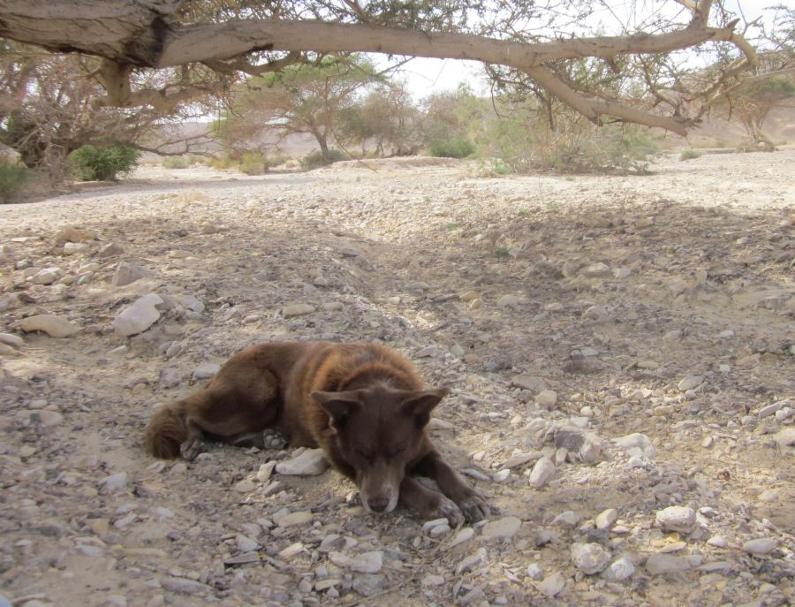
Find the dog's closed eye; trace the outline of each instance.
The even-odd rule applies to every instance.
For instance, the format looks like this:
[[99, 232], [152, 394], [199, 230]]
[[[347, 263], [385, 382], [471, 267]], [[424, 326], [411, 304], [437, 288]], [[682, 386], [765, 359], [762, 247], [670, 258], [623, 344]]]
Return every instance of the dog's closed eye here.
[[358, 456], [364, 459], [369, 462], [371, 462], [376, 458], [373, 452], [361, 449], [356, 449], [355, 451]]

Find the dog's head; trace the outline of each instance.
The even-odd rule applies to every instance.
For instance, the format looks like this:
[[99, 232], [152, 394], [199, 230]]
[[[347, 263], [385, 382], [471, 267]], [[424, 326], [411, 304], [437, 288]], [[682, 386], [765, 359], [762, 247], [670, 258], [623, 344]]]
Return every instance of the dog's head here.
[[366, 509], [373, 512], [391, 512], [397, 505], [400, 487], [408, 464], [417, 460], [425, 447], [424, 430], [433, 409], [447, 393], [447, 389], [420, 391], [399, 390], [380, 384], [375, 386], [344, 392], [316, 392], [311, 395], [328, 414], [331, 445], [337, 456], [354, 470], [362, 501]]

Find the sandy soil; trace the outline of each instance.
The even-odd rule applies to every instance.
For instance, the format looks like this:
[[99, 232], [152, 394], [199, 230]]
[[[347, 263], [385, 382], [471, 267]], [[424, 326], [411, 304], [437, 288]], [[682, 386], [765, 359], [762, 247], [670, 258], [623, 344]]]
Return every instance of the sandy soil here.
[[[467, 163], [421, 159], [343, 164], [309, 173], [246, 177], [203, 170], [144, 169], [128, 182], [25, 205], [1, 205], [0, 371], [0, 593], [17, 605], [416, 605], [783, 605], [795, 600], [795, 472], [795, 151], [662, 160], [649, 177], [551, 176], [480, 178]], [[502, 510], [491, 524], [435, 533], [403, 511], [380, 517], [362, 512], [352, 485], [331, 471], [315, 477], [271, 476], [268, 464], [296, 454], [212, 446], [194, 463], [154, 461], [140, 450], [141, 431], [155, 406], [190, 390], [233, 352], [257, 340], [310, 339], [378, 339], [410, 355], [430, 384], [450, 384], [455, 391], [437, 411], [432, 433], [452, 463]], [[118, 336], [112, 322], [126, 307], [148, 292], [161, 296], [159, 320], [137, 336]], [[63, 316], [81, 331], [62, 339], [20, 329], [22, 319], [43, 313]], [[125, 287], [112, 284], [120, 262], [143, 275]], [[343, 558], [363, 555], [379, 564], [367, 573]], [[312, 313], [286, 317], [284, 306], [309, 303]], [[284, 522], [286, 513], [309, 512], [294, 526]], [[90, 233], [62, 232], [75, 225]], [[537, 479], [545, 465], [552, 477]]]

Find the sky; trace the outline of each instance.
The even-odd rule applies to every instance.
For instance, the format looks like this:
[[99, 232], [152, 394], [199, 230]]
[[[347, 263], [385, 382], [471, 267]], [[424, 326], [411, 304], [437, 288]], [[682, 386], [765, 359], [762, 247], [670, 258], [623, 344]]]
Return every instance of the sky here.
[[[488, 90], [488, 84], [483, 74], [482, 64], [478, 62], [448, 59], [444, 60], [439, 59], [417, 58], [408, 62], [401, 71], [414, 98], [418, 100], [432, 93], [454, 90], [462, 82], [467, 82], [476, 93], [485, 94]], [[737, 12], [738, 4], [742, 9], [743, 13], [748, 20], [752, 20], [762, 14], [766, 7], [781, 5], [795, 9], [795, 0], [726, 0], [725, 4], [728, 9]], [[607, 28], [615, 24], [615, 20], [606, 9], [597, 14], [597, 23]], [[613, 9], [620, 13], [632, 4], [631, 0], [617, 0], [609, 3]], [[672, 0], [668, 0], [674, 10], [680, 10], [681, 6]], [[634, 4], [642, 8], [643, 0], [637, 0]], [[380, 63], [384, 59], [375, 59]]]

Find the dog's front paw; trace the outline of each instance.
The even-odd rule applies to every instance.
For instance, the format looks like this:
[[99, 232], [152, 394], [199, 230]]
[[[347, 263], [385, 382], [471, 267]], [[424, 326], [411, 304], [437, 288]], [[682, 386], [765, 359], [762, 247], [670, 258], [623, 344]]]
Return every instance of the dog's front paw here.
[[477, 492], [474, 492], [458, 502], [458, 505], [468, 523], [474, 523], [484, 519], [492, 514], [497, 512], [495, 508], [489, 505], [485, 498]]
[[203, 450], [203, 442], [201, 438], [191, 438], [180, 444], [180, 453], [183, 459], [187, 461], [193, 461]]
[[444, 496], [440, 496], [439, 504], [438, 505], [428, 518], [446, 518], [448, 521], [451, 528], [459, 527], [464, 521], [464, 515], [455, 502]]

